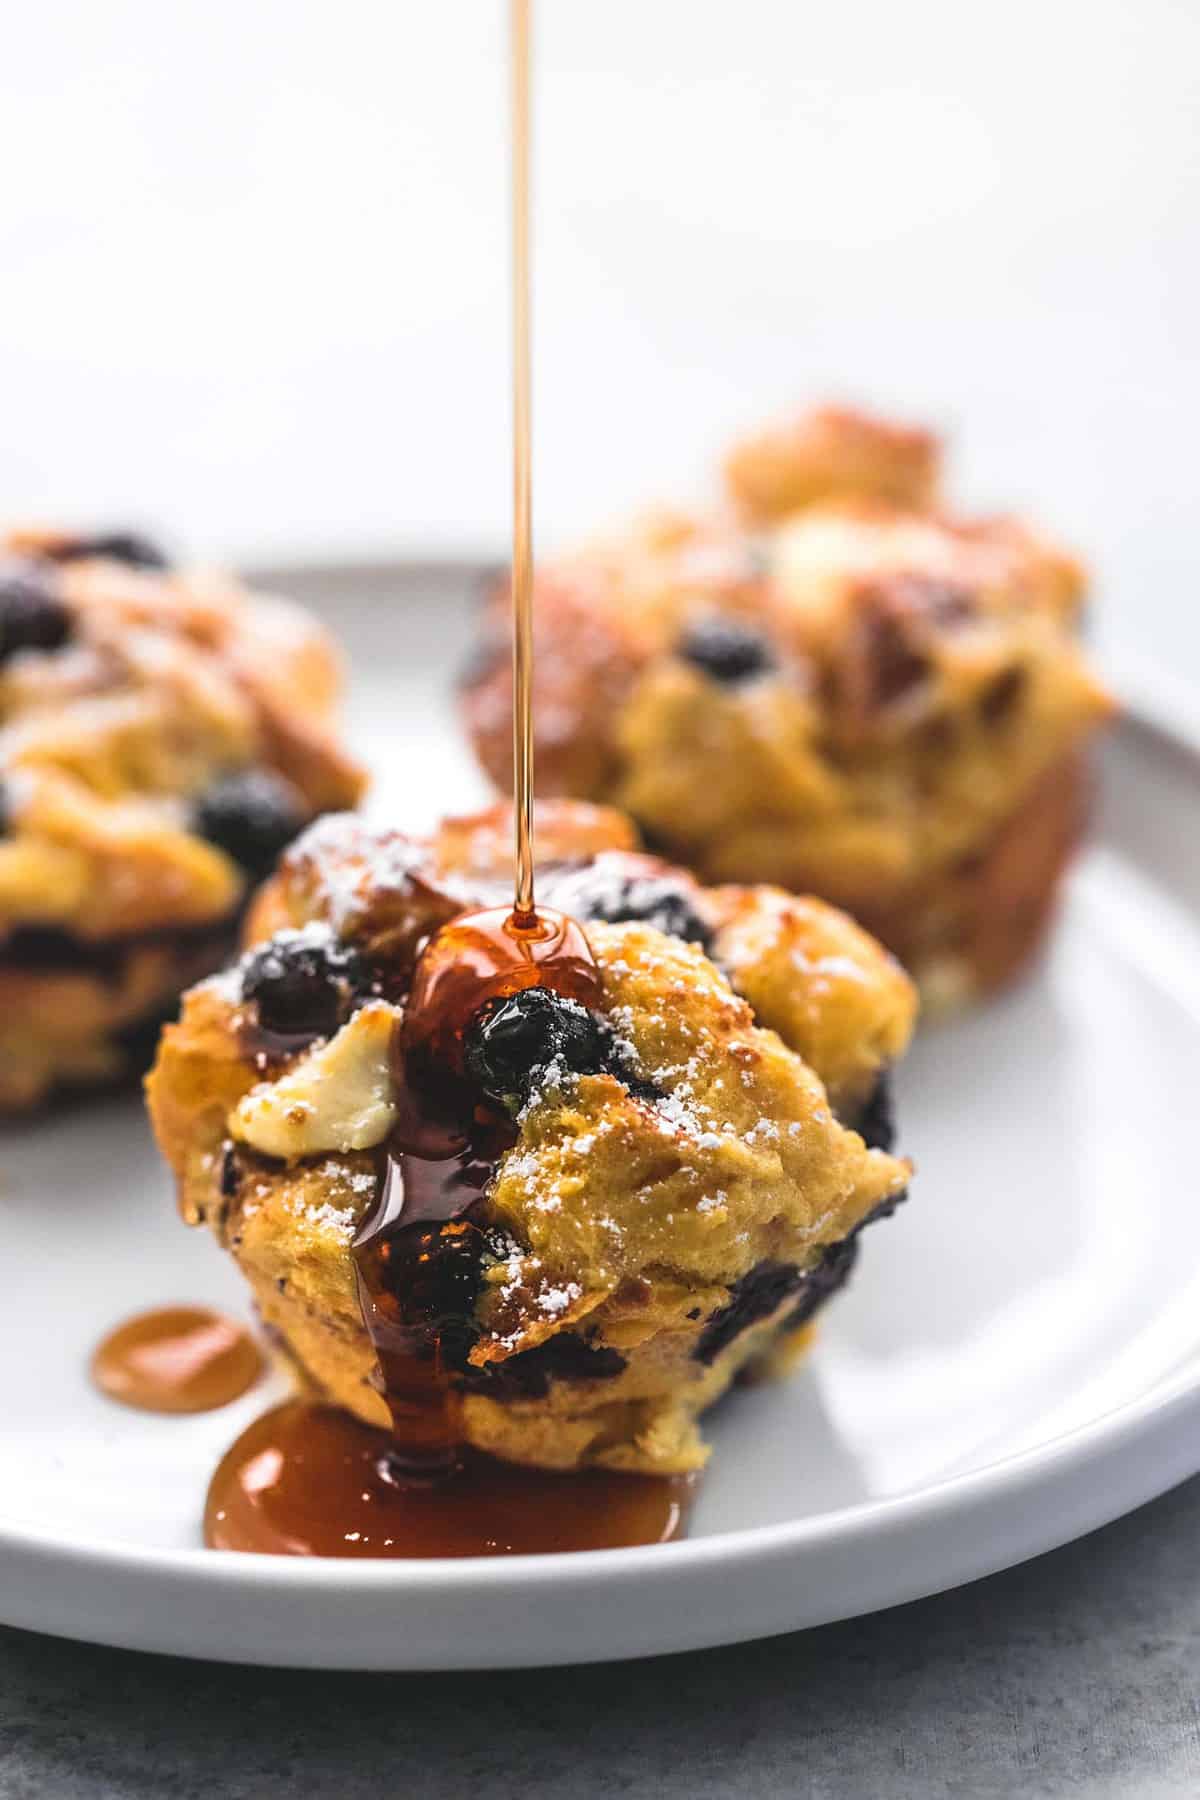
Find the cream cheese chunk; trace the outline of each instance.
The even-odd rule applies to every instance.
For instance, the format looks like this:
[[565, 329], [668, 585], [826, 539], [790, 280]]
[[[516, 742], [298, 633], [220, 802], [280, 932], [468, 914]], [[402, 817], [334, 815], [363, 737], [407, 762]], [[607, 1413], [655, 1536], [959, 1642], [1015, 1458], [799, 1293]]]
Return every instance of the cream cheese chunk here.
[[277, 1081], [260, 1083], [244, 1096], [229, 1118], [230, 1135], [262, 1153], [289, 1161], [324, 1152], [343, 1152], [371, 1148], [386, 1139], [396, 1119], [389, 1051], [398, 1011], [384, 1001], [373, 1001], [365, 1006], [331, 1038], [315, 1045]]

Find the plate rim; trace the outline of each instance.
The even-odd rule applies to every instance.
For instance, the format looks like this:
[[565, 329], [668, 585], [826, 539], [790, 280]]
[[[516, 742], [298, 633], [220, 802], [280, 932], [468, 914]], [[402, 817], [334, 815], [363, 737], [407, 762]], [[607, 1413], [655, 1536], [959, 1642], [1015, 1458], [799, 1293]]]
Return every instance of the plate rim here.
[[[321, 1598], [451, 1600], [470, 1594], [485, 1602], [547, 1596], [579, 1602], [610, 1587], [637, 1585], [663, 1598], [705, 1573], [734, 1571], [773, 1578], [816, 1549], [840, 1556], [868, 1547], [909, 1551], [902, 1568], [866, 1603], [855, 1597], [764, 1627], [731, 1613], [632, 1642], [580, 1645], [553, 1660], [590, 1661], [726, 1644], [875, 1611], [997, 1572], [1094, 1530], [1200, 1471], [1200, 1403], [1200, 1355], [1124, 1401], [1031, 1446], [895, 1495], [674, 1544], [550, 1554], [417, 1560], [295, 1558], [181, 1547], [142, 1547], [107, 1537], [66, 1542], [61, 1534], [0, 1517], [0, 1617], [8, 1624], [74, 1638], [233, 1662], [319, 1667], [474, 1668], [536, 1664], [516, 1632], [510, 1644], [479, 1641], [463, 1655], [448, 1645], [412, 1656], [400, 1649], [362, 1654], [339, 1642], [289, 1643], [279, 1628], [273, 1648], [200, 1635], [183, 1612], [149, 1631], [144, 1613], [168, 1588], [175, 1599], [199, 1591], [211, 1602], [280, 1598], [296, 1602], [295, 1630], [304, 1607]], [[1103, 670], [1122, 702], [1122, 727], [1146, 732], [1182, 751], [1200, 772], [1200, 725], [1196, 721], [1195, 686], [1148, 662], [1108, 656]], [[981, 1534], [959, 1551], [949, 1578], [937, 1571], [939, 1527], [965, 1524], [1017, 1495], [1042, 1503], [1046, 1511], [1002, 1546]], [[66, 1622], [56, 1589], [63, 1578], [81, 1574], [112, 1586], [112, 1619]], [[35, 1594], [43, 1577], [48, 1605], [15, 1604], [17, 1577]], [[1085, 1470], [1093, 1483], [1065, 1512], [1053, 1509]]]

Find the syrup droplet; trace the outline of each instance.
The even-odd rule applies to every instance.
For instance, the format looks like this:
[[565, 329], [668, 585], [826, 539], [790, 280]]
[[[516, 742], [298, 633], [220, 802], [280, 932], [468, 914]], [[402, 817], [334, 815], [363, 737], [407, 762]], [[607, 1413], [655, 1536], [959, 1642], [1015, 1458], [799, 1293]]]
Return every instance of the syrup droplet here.
[[528, 924], [521, 923], [510, 909], [498, 908], [462, 915], [443, 927], [430, 941], [417, 964], [404, 1021], [400, 1047], [408, 1072], [419, 1083], [432, 1074], [437, 1084], [462, 1074], [464, 1036], [472, 1020], [487, 1001], [540, 983], [590, 1008], [600, 999], [600, 982], [593, 955], [581, 926], [567, 915], [544, 908]]
[[263, 1354], [245, 1327], [209, 1309], [197, 1307], [170, 1307], [135, 1316], [114, 1329], [95, 1350], [90, 1368], [95, 1385], [112, 1399], [142, 1410], [167, 1414], [186, 1414], [218, 1409], [240, 1396], [259, 1378], [264, 1366]]
[[205, 1510], [204, 1541], [209, 1548], [283, 1555], [406, 1558], [455, 1557], [555, 1552], [668, 1542], [682, 1535], [695, 1484], [693, 1477], [654, 1477], [593, 1470], [569, 1474], [520, 1467], [468, 1452], [451, 1481], [422, 1485], [388, 1478], [393, 1442], [386, 1432], [373, 1430], [339, 1409], [290, 1401], [257, 1419], [227, 1452], [212, 1479]]

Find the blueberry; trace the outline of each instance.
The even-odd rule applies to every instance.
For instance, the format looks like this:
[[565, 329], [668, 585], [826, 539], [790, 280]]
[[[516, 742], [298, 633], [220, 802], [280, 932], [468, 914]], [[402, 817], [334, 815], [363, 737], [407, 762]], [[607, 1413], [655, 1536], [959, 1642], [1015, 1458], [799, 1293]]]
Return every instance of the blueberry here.
[[847, 1238], [825, 1248], [817, 1265], [806, 1275], [803, 1288], [795, 1308], [784, 1321], [783, 1329], [788, 1332], [795, 1331], [808, 1322], [827, 1301], [847, 1283], [856, 1266], [860, 1249], [859, 1234], [858, 1229]]
[[225, 1139], [222, 1145], [218, 1179], [219, 1193], [224, 1200], [236, 1198], [240, 1184], [240, 1172], [235, 1144], [231, 1139]]
[[694, 1355], [701, 1362], [710, 1363], [747, 1328], [776, 1312], [786, 1299], [805, 1286], [806, 1274], [798, 1266], [768, 1259], [759, 1263], [729, 1289], [729, 1298], [726, 1304], [710, 1315], [699, 1338]]
[[242, 1000], [256, 1006], [259, 1026], [279, 1036], [312, 1038], [330, 1036], [348, 1015], [361, 982], [361, 968], [356, 954], [331, 938], [325, 941], [302, 934], [280, 936], [253, 952], [242, 966]]
[[708, 1365], [747, 1328], [774, 1313], [793, 1294], [796, 1302], [782, 1322], [781, 1331], [797, 1331], [848, 1281], [857, 1263], [863, 1229], [892, 1215], [907, 1198], [907, 1189], [878, 1203], [844, 1238], [824, 1247], [815, 1265], [807, 1270], [768, 1259], [760, 1262], [730, 1288], [728, 1302], [708, 1317], [693, 1353], [695, 1359]]
[[468, 1078], [487, 1096], [516, 1111], [528, 1100], [538, 1073], [555, 1064], [579, 1073], [598, 1071], [605, 1063], [606, 1041], [601, 1028], [591, 1014], [576, 1002], [544, 987], [530, 987], [489, 1002], [476, 1016], [468, 1030], [464, 1061]]
[[601, 862], [559, 879], [553, 885], [554, 903], [575, 917], [616, 923], [633, 921], [646, 923], [667, 935], [707, 947], [713, 931], [710, 924], [696, 911], [690, 890], [672, 874], [622, 873]]
[[0, 838], [7, 836], [11, 830], [13, 821], [12, 816], [12, 803], [6, 784], [0, 779]]
[[869, 1147], [891, 1152], [895, 1142], [895, 1120], [890, 1075], [887, 1070], [883, 1070], [858, 1119], [851, 1122]]
[[979, 703], [979, 711], [984, 723], [990, 726], [999, 726], [1011, 719], [1029, 684], [1028, 670], [1022, 665], [1013, 665], [1003, 671], [989, 682], [982, 693]]
[[692, 623], [678, 646], [678, 655], [720, 684], [733, 686], [767, 673], [774, 667], [774, 658], [769, 645], [758, 631], [730, 617], [711, 614]]
[[782, 1323], [781, 1330], [794, 1331], [809, 1320], [848, 1280], [859, 1255], [858, 1228], [846, 1238], [825, 1247], [814, 1267], [805, 1271], [794, 1265], [768, 1260], [761, 1262], [731, 1287], [727, 1304], [709, 1316], [693, 1353], [695, 1359], [708, 1365], [745, 1330], [776, 1312], [790, 1296], [795, 1296], [795, 1304]]
[[280, 854], [308, 823], [308, 814], [296, 790], [281, 777], [267, 770], [248, 770], [218, 778], [194, 803], [193, 827], [197, 833], [230, 855], [253, 879], [270, 874]]
[[515, 1400], [545, 1397], [553, 1384], [559, 1381], [589, 1381], [614, 1379], [627, 1368], [627, 1360], [619, 1351], [607, 1346], [589, 1344], [574, 1332], [561, 1332], [529, 1350], [519, 1352], [500, 1363], [479, 1368], [464, 1361], [461, 1368], [462, 1384], [468, 1391], [486, 1394], [494, 1399]]
[[57, 581], [53, 570], [36, 564], [14, 561], [0, 566], [0, 663], [23, 649], [55, 650], [67, 641], [71, 630], [70, 615], [57, 590]]
[[907, 1187], [880, 1202], [859, 1222], [851, 1236], [855, 1238], [868, 1226], [893, 1216], [901, 1205], [908, 1201], [909, 1193]]
[[127, 532], [116, 532], [72, 538], [53, 551], [54, 560], [62, 562], [92, 558], [104, 558], [122, 563], [133, 568], [147, 570], [167, 570], [171, 561], [157, 544], [141, 535]]

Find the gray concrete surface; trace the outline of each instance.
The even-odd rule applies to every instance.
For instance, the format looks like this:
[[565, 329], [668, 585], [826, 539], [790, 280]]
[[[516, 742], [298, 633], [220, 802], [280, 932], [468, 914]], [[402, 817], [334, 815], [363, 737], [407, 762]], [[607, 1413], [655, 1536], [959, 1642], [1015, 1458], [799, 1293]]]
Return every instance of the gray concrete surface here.
[[1200, 1479], [1085, 1541], [974, 1586], [867, 1619], [730, 1650], [587, 1669], [458, 1676], [323, 1675], [176, 1662], [0, 1631], [0, 1800], [212, 1800], [378, 1800], [388, 1795], [579, 1800], [646, 1794], [661, 1800], [802, 1796], [817, 1800], [1055, 1800], [1068, 1796], [1153, 1800], [1200, 1795], [1200, 1721], [1196, 1712], [1200, 1642]]

